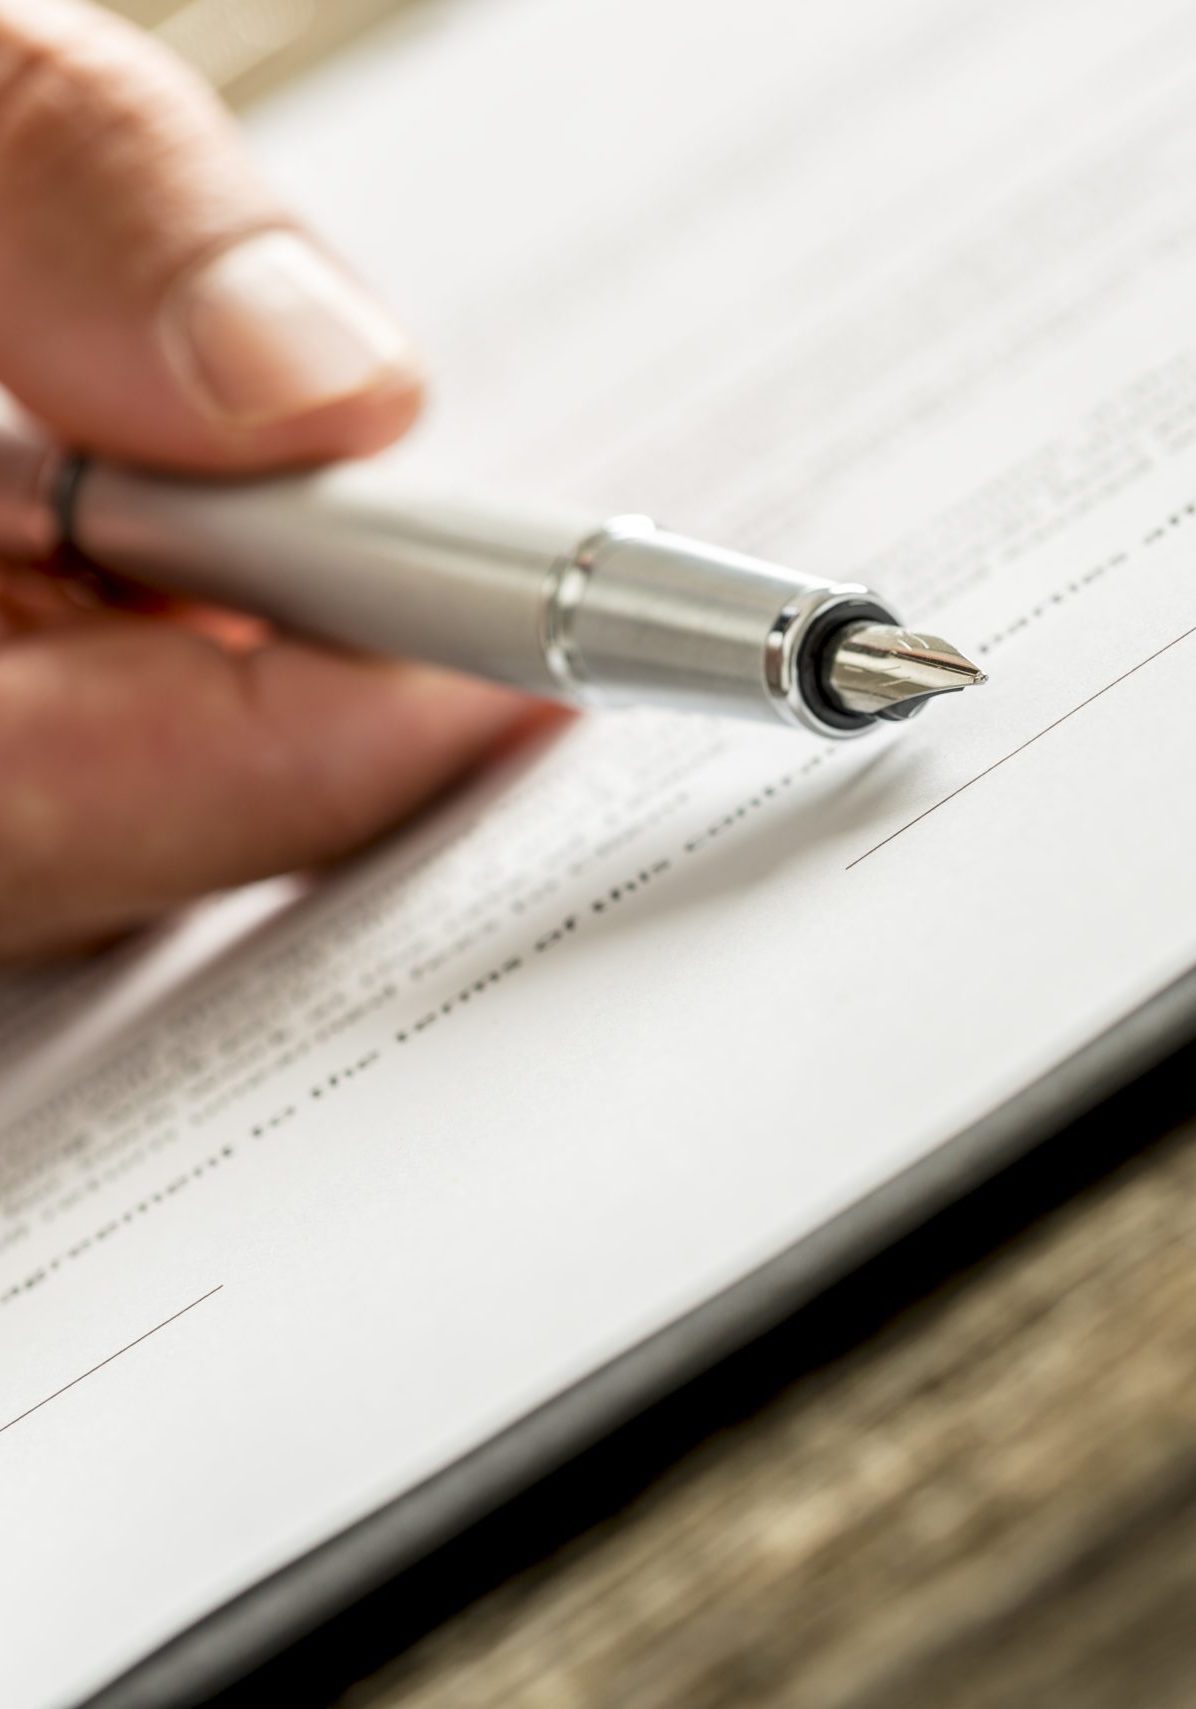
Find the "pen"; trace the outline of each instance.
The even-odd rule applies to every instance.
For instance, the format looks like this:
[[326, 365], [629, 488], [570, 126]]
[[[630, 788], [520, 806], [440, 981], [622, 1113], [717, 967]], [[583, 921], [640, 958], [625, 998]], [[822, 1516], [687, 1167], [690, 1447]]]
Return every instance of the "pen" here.
[[862, 585], [825, 578], [684, 538], [636, 514], [603, 521], [402, 494], [383, 465], [361, 463], [265, 479], [220, 480], [164, 475], [66, 455], [11, 432], [0, 439], [0, 551], [42, 561], [67, 544], [95, 565], [148, 588], [256, 613], [289, 630], [350, 647], [412, 657], [582, 705], [653, 705], [804, 727], [823, 736], [852, 737], [883, 719], [907, 718], [934, 696], [985, 681], [983, 673], [945, 640], [905, 629], [887, 603]]

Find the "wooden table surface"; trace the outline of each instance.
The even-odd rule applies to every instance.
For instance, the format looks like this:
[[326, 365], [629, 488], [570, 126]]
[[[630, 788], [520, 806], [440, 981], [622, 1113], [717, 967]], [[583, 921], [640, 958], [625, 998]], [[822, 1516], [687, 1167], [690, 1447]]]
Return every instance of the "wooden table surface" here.
[[[1108, 1172], [893, 1315], [859, 1345], [820, 1357], [746, 1415], [693, 1446], [614, 1514], [459, 1612], [346, 1696], [343, 1709], [791, 1709], [1046, 1709], [1190, 1709], [1196, 1702], [1196, 1121]], [[1118, 1119], [1134, 1127], [1132, 1101]]]

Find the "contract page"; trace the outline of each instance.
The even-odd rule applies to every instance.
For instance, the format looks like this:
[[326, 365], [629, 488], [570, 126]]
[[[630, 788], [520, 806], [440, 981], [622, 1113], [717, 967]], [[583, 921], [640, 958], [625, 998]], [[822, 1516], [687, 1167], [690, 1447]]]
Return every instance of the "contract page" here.
[[257, 147], [283, 187], [405, 311], [437, 376], [430, 422], [394, 459], [403, 479], [654, 515], [668, 526], [874, 588], [984, 663], [992, 681], [890, 732], [839, 745], [692, 717], [587, 716], [319, 887], [284, 882], [230, 897], [76, 972], [13, 976], [0, 996], [0, 1513], [0, 1666], [6, 1709], [74, 1704], [231, 1596], [434, 1473], [890, 1181], [1131, 1011], [1195, 962], [1196, 419], [1196, 14], [1161, 0], [882, 0], [797, 8], [787, 0], [462, 0], [418, 9], [253, 117]]

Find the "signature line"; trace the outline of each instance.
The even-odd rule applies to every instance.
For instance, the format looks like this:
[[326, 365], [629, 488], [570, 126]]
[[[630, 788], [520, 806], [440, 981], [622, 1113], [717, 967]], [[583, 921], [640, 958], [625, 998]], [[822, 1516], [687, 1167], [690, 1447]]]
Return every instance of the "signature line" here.
[[132, 1349], [221, 1291], [223, 1284], [219, 1284], [206, 1293], [163, 1320], [89, 1369], [0, 1426], [0, 1434], [8, 1430]]
[[1099, 689], [1014, 749], [959, 786], [848, 863], [845, 870], [850, 870], [1016, 756], [1149, 664], [1196, 633], [1194, 625]]

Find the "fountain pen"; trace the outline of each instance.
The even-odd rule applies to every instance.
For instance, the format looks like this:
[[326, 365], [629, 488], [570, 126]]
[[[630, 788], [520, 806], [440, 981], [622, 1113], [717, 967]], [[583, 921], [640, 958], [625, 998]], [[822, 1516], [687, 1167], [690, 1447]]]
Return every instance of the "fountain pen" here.
[[986, 680], [980, 670], [943, 639], [904, 628], [888, 604], [862, 585], [829, 579], [681, 537], [636, 514], [602, 521], [403, 493], [387, 464], [359, 463], [270, 478], [222, 480], [162, 474], [64, 454], [38, 440], [11, 432], [0, 435], [0, 552], [44, 562], [66, 545], [95, 566], [155, 591], [240, 609], [325, 642], [419, 659], [581, 705], [647, 705], [750, 718], [843, 738], [918, 712], [930, 698]]

